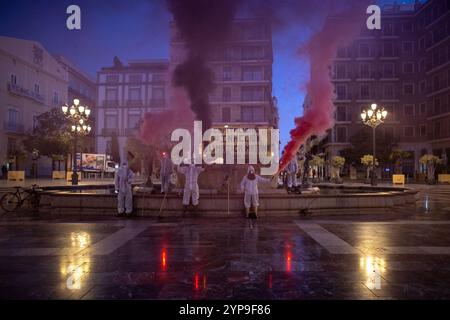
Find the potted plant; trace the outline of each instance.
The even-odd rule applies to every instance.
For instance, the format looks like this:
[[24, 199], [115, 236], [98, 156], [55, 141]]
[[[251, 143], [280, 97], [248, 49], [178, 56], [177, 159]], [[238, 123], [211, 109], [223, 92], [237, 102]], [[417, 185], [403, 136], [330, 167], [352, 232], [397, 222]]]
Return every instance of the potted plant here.
[[441, 164], [441, 159], [438, 157], [434, 155], [430, 154], [424, 154], [419, 160], [420, 163], [425, 165], [426, 167], [426, 180], [428, 184], [435, 184], [435, 173], [436, 167], [440, 162]]
[[[371, 174], [375, 174], [374, 170], [374, 166], [373, 155], [367, 154], [361, 158], [361, 163], [367, 167], [366, 170], [366, 183], [370, 183], [370, 176]], [[379, 160], [375, 159], [375, 165], [378, 165], [378, 161]]]
[[313, 157], [311, 161], [310, 160], [310, 164], [313, 168], [313, 179], [314, 181], [318, 181], [319, 179], [323, 179], [323, 168], [325, 161], [323, 158], [318, 155], [313, 155]]
[[343, 182], [341, 177], [340, 176], [340, 172], [341, 170], [344, 166], [345, 162], [345, 158], [344, 158], [340, 156], [333, 156], [331, 160], [331, 181], [335, 182], [336, 183], [341, 183]]

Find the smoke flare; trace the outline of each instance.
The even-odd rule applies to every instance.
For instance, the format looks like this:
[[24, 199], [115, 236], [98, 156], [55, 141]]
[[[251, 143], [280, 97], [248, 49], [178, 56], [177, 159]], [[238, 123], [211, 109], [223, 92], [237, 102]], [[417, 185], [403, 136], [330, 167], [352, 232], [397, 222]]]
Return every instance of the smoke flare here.
[[310, 41], [306, 45], [300, 49], [300, 53], [309, 57], [310, 63], [310, 79], [307, 85], [307, 93], [312, 105], [306, 109], [303, 116], [295, 119], [296, 128], [290, 131], [291, 139], [286, 145], [284, 149], [284, 153], [281, 159], [278, 172], [281, 172], [295, 155], [306, 139], [312, 135], [318, 135], [324, 133], [328, 129], [332, 127], [334, 122], [333, 115], [334, 107], [333, 103], [334, 95], [334, 89], [331, 81], [329, 69], [336, 55], [338, 48], [349, 44], [360, 32], [365, 15], [367, 5], [366, 1], [350, 1], [344, 11], [335, 16], [331, 16], [327, 18], [323, 27], [318, 33], [314, 34]]

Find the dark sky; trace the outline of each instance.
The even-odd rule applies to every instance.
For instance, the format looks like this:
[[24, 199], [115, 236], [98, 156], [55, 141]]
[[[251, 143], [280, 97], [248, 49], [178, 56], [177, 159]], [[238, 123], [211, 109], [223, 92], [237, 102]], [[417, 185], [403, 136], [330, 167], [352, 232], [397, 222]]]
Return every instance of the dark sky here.
[[[38, 41], [50, 52], [64, 55], [87, 73], [94, 76], [101, 67], [112, 65], [112, 59], [116, 55], [125, 63], [131, 59], [158, 58], [168, 58], [169, 50], [169, 25], [170, 16], [164, 0], [16, 0], [0, 0], [0, 35]], [[293, 117], [302, 114], [302, 105], [305, 93], [303, 86], [308, 79], [309, 73], [308, 61], [300, 58], [296, 53], [299, 46], [310, 38], [312, 33], [320, 27], [321, 21], [310, 21], [306, 24], [299, 21], [274, 32], [273, 38], [274, 54], [273, 77], [273, 94], [279, 99], [280, 131], [282, 146], [289, 140], [289, 132], [293, 126]], [[78, 4], [81, 9], [82, 31], [69, 31], [66, 27], [66, 8], [72, 4]], [[391, 3], [387, 0], [379, 0], [375, 3]]]

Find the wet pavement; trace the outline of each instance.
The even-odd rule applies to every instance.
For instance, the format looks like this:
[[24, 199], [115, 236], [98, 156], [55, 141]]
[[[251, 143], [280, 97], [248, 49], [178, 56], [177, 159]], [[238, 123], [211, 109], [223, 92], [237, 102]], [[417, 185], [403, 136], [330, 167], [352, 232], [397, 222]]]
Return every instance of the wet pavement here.
[[48, 220], [8, 216], [0, 220], [0, 299], [450, 299], [450, 186], [423, 186], [414, 207], [399, 208], [390, 214], [341, 215], [282, 218], [261, 218], [253, 229], [245, 219], [203, 218], [130, 219], [84, 220], [66, 218]]

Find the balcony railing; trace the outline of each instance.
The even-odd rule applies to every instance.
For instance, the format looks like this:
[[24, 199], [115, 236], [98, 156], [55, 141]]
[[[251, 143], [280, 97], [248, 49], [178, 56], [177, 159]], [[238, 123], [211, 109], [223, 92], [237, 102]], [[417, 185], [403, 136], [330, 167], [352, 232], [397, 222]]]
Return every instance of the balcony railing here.
[[102, 131], [102, 135], [105, 136], [112, 136], [114, 134], [119, 135], [120, 131], [119, 129], [115, 128], [103, 128]]
[[127, 105], [130, 106], [142, 106], [143, 104], [142, 100], [138, 99], [131, 99], [127, 100]]
[[11, 93], [18, 95], [35, 100], [36, 101], [42, 103], [46, 102], [45, 101], [44, 97], [38, 93], [31, 91], [16, 84], [8, 83], [7, 86], [8, 91]]
[[106, 107], [115, 107], [119, 106], [119, 101], [117, 100], [104, 100], [103, 102], [103, 106]]
[[164, 99], [151, 99], [149, 102], [149, 106], [153, 108], [162, 108], [166, 107], [166, 104]]
[[12, 122], [5, 122], [4, 125], [4, 131], [8, 133], [24, 133], [24, 126], [25, 125]]

